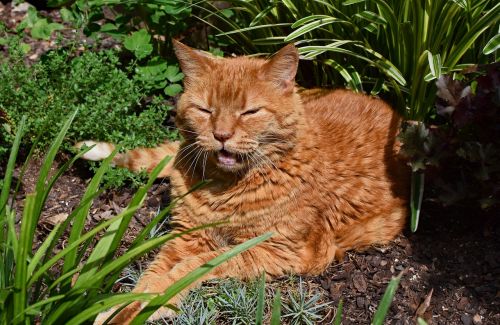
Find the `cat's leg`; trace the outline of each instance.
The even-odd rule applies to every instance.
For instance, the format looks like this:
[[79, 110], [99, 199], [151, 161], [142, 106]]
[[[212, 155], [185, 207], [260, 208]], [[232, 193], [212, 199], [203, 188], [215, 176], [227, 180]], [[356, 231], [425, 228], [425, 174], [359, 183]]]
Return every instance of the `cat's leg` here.
[[[153, 170], [167, 155], [172, 157], [168, 164], [160, 173], [157, 177], [168, 177], [170, 174], [174, 164], [175, 156], [179, 149], [179, 142], [167, 142], [153, 148], [138, 148], [122, 153], [117, 154], [113, 159], [113, 164], [119, 167], [127, 168], [132, 171], [137, 171], [145, 170], [149, 172]], [[91, 150], [85, 153], [81, 158], [88, 160], [97, 161], [105, 159], [111, 154], [115, 147], [113, 144], [104, 142], [82, 141], [75, 145], [76, 148], [80, 148], [84, 145], [89, 146], [94, 146]]]
[[[273, 242], [263, 243], [255, 247], [236, 256], [217, 267], [210, 273], [170, 300], [169, 304], [176, 305], [187, 292], [191, 288], [208, 279], [217, 278], [233, 277], [241, 279], [246, 279], [255, 278], [264, 272], [268, 278], [283, 275], [287, 273], [303, 273], [307, 271], [303, 263], [305, 256], [301, 256], [301, 251], [286, 249], [291, 246], [280, 244], [273, 240]], [[231, 247], [226, 247], [213, 251], [207, 252], [184, 259], [173, 267], [171, 271], [166, 274], [154, 274], [150, 272], [143, 277], [145, 283], [137, 292], [142, 292], [157, 293], [163, 292], [170, 286], [190, 272], [207, 263], [212, 259], [229, 250]], [[143, 305], [137, 303], [132, 306], [129, 306], [124, 309], [112, 320], [111, 324], [128, 324], [140, 311]], [[167, 309], [164, 308], [153, 315], [150, 319], [157, 319], [161, 317], [168, 317], [174, 314]]]

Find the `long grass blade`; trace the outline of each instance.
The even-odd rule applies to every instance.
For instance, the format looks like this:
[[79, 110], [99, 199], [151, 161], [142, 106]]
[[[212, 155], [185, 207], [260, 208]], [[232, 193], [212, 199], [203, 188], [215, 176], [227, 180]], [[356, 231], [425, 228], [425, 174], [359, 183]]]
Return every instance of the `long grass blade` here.
[[377, 309], [371, 324], [374, 325], [383, 325], [386, 316], [396, 291], [399, 285], [400, 280], [403, 274], [403, 271], [397, 276], [392, 278], [387, 287]]

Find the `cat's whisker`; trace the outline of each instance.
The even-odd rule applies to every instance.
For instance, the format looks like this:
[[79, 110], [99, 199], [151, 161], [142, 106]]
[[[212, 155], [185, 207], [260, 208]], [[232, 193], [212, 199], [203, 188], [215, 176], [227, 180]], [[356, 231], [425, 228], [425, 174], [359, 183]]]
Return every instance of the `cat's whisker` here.
[[204, 182], [205, 178], [205, 172], [207, 160], [209, 152], [205, 151], [204, 156], [202, 172], [202, 179]]
[[194, 160], [193, 167], [192, 176], [190, 177], [194, 178], [194, 176], [198, 162], [199, 158], [201, 157], [204, 152], [201, 148], [200, 148], [199, 152], [196, 155]]
[[[199, 143], [198, 142], [192, 143], [194, 144], [189, 145], [190, 149], [186, 154], [187, 148], [183, 148], [182, 156], [177, 162], [176, 160], [176, 165], [183, 168], [185, 167], [186, 163], [189, 163], [189, 157], [200, 148], [198, 148], [197, 146], [192, 146]], [[182, 164], [180, 163], [184, 161], [186, 162], [181, 165]], [[186, 157], [188, 159], [185, 161]], [[178, 152], [181, 153], [181, 152], [182, 151]]]

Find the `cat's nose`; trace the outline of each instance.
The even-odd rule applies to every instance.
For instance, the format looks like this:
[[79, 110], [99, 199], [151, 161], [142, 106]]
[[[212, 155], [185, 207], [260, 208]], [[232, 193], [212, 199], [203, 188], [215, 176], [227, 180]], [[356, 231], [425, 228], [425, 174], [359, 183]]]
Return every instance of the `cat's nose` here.
[[233, 136], [233, 132], [227, 131], [213, 131], [213, 135], [215, 139], [223, 143], [229, 139]]

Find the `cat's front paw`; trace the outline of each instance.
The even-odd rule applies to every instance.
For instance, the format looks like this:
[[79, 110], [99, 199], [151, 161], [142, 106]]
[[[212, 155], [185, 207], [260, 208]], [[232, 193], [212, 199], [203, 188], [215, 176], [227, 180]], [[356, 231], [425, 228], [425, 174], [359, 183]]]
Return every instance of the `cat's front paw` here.
[[[109, 319], [108, 324], [119, 324], [124, 325], [129, 324], [144, 306], [142, 304], [140, 307], [136, 304], [132, 308], [128, 307], [121, 311], [110, 320]], [[162, 319], [171, 319], [176, 317], [177, 313], [173, 309], [165, 307], [161, 307], [151, 315], [147, 320], [152, 321]], [[108, 310], [99, 314], [94, 321], [94, 325], [100, 325], [104, 324], [107, 319], [119, 308], [117, 307]]]

